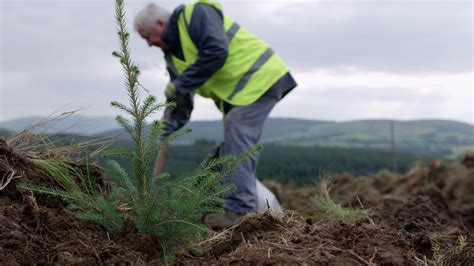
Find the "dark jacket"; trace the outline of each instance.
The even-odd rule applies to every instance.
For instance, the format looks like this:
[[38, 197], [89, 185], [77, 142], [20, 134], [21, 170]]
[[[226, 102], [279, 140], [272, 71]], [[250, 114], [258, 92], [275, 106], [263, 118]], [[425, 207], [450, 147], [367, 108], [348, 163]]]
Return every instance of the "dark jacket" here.
[[[172, 67], [167, 67], [171, 79], [175, 85], [178, 93], [177, 105], [175, 109], [166, 109], [163, 117], [168, 133], [172, 133], [186, 124], [189, 120], [193, 107], [193, 91], [198, 88], [203, 84], [224, 64], [227, 57], [228, 49], [228, 40], [223, 25], [223, 15], [219, 10], [211, 6], [197, 3], [195, 6], [189, 26], [189, 33], [191, 38], [198, 50], [198, 58], [195, 63], [187, 68], [182, 75], [173, 71]], [[182, 48], [180, 43], [177, 19], [179, 14], [184, 10], [184, 5], [180, 5], [173, 12], [169, 20], [168, 25], [162, 40], [171, 46], [171, 54], [181, 59], [184, 59]], [[281, 90], [283, 97], [297, 85], [290, 73], [287, 73], [268, 90]], [[233, 107], [228, 104], [224, 104], [225, 113]], [[170, 54], [164, 54], [167, 61], [171, 60]]]

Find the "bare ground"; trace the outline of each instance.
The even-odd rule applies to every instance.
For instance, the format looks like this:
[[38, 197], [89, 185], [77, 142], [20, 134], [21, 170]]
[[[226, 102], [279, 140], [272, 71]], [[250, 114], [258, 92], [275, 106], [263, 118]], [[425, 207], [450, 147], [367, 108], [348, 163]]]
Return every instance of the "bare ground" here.
[[[324, 222], [315, 217], [303, 215], [309, 206], [313, 188], [283, 188], [277, 184], [269, 184], [289, 211], [279, 215], [270, 211], [262, 215], [253, 214], [245, 217], [234, 228], [221, 232], [199, 243], [189, 243], [194, 248], [185, 248], [176, 258], [176, 264], [239, 264], [254, 265], [309, 264], [354, 265], [415, 265], [429, 263], [446, 263], [450, 265], [474, 265], [473, 231], [474, 227], [474, 169], [467, 159], [468, 163], [445, 166], [437, 161], [427, 167], [417, 166], [405, 175], [395, 175], [384, 173], [372, 176], [355, 177], [347, 174], [333, 176], [332, 197], [345, 206], [360, 206], [359, 199], [367, 211], [365, 218], [352, 222]], [[0, 264], [60, 263], [65, 264], [129, 263], [138, 264], [161, 264], [159, 242], [148, 235], [140, 235], [128, 226], [121, 233], [110, 235], [101, 227], [75, 219], [73, 214], [66, 210], [59, 200], [17, 191], [16, 182], [21, 181], [54, 184], [53, 180], [35, 166], [27, 155], [17, 153], [0, 140], [0, 176], [5, 184], [8, 177], [12, 177], [11, 181], [0, 193]], [[107, 182], [102, 178], [98, 185], [106, 190]]]

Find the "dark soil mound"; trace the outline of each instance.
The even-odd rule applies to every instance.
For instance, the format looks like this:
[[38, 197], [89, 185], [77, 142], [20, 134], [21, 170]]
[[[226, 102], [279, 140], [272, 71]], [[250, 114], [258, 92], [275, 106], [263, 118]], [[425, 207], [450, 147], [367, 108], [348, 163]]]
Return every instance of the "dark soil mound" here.
[[[460, 263], [464, 265], [474, 265], [472, 242], [464, 244], [464, 248], [460, 249], [456, 239], [463, 237], [469, 241], [473, 236], [466, 224], [467, 218], [472, 219], [473, 215], [472, 208], [467, 205], [465, 209], [460, 209], [438, 186], [418, 186], [401, 194], [374, 194], [379, 201], [377, 205], [374, 200], [368, 199], [370, 208], [367, 219], [352, 223], [343, 222], [335, 223], [324, 223], [304, 218], [295, 212], [288, 212], [282, 217], [270, 214], [246, 216], [237, 227], [217, 235], [201, 244], [205, 252], [200, 258], [187, 253], [181, 255], [180, 260], [186, 263], [197, 262], [207, 264], [232, 264], [236, 263], [257, 264], [298, 264], [351, 265], [372, 264], [395, 265], [416, 265], [428, 260], [434, 263], [439, 262]], [[302, 196], [308, 198], [310, 189], [302, 189]]]
[[[4, 140], [0, 139], [0, 174], [2, 177], [2, 184], [8, 179], [11, 179], [7, 186], [2, 190], [0, 190], [0, 202], [21, 201], [23, 193], [18, 190], [16, 186], [17, 182], [26, 182], [59, 187], [61, 186], [57, 181], [36, 165], [31, 161], [38, 158], [31, 158], [25, 154], [18, 153], [12, 148], [8, 146]], [[93, 166], [91, 174], [96, 176], [96, 188], [100, 191], [105, 192], [110, 187], [110, 183], [107, 182], [103, 174], [97, 166]], [[39, 205], [50, 207], [57, 207], [62, 206], [62, 202], [55, 198], [38, 195], [36, 199]], [[85, 165], [81, 165], [76, 163], [70, 162], [69, 164], [79, 172], [86, 173], [87, 170]]]
[[186, 263], [196, 262], [214, 264], [230, 264], [237, 263], [258, 264], [299, 264], [303, 263], [320, 264], [356, 265], [372, 263], [396, 265], [410, 265], [416, 262], [414, 258], [415, 253], [409, 249], [412, 245], [410, 237], [399, 233], [389, 227], [378, 226], [367, 223], [355, 223], [313, 224], [311, 220], [306, 220], [297, 213], [287, 212], [282, 217], [269, 213], [258, 215], [246, 216], [237, 227], [219, 234], [202, 245], [204, 249], [204, 255], [200, 257], [194, 257], [189, 254], [182, 254], [179, 261]]
[[440, 259], [440, 265], [473, 265], [474, 259], [474, 242], [471, 242], [467, 243], [463, 246], [459, 246], [451, 250]]
[[[111, 263], [161, 263], [159, 259], [160, 252], [157, 244], [146, 240], [150, 238], [126, 231], [118, 235], [110, 235], [102, 228], [86, 222], [75, 219], [73, 214], [64, 208], [60, 200], [49, 197], [35, 197], [32, 193], [19, 191], [16, 187], [16, 182], [29, 182], [56, 185], [55, 181], [44, 172], [39, 169], [27, 156], [17, 153], [2, 140], [0, 140], [0, 175], [4, 184], [11, 177], [10, 181], [0, 192], [0, 222], [2, 226], [0, 230], [0, 264], [14, 263], [27, 264], [39, 263], [44, 264], [58, 263], [65, 264], [79, 263], [84, 264]], [[107, 185], [103, 179], [99, 178], [98, 186], [105, 189]]]
[[16, 184], [18, 180], [27, 180], [36, 183], [47, 183], [51, 182], [50, 179], [44, 178], [46, 174], [38, 168], [29, 160], [24, 156], [15, 152], [12, 148], [7, 145], [4, 140], [0, 140], [0, 174], [2, 177], [2, 182], [7, 185], [4, 189], [0, 191], [0, 201], [2, 202], [10, 200], [20, 200], [22, 195], [16, 188]]
[[449, 213], [446, 206], [444, 206], [443, 201], [438, 201], [436, 206], [432, 201], [430, 197], [422, 195], [414, 195], [407, 198], [405, 202], [401, 204], [396, 204], [385, 202], [375, 210], [375, 221], [381, 223], [387, 223], [391, 226], [398, 229], [403, 229], [409, 232], [426, 232], [440, 230], [446, 225], [449, 220]]
[[15, 262], [23, 264], [39, 263], [43, 264], [60, 263], [65, 264], [78, 263], [89, 264], [127, 262], [135, 263], [143, 260], [145, 256], [125, 246], [108, 239], [107, 233], [102, 229], [90, 224], [76, 220], [72, 214], [62, 208], [55, 209], [40, 207], [35, 203], [34, 198], [29, 197], [30, 201], [25, 204], [14, 203], [0, 206], [0, 223], [2, 227], [0, 234], [0, 240], [2, 252], [0, 256], [0, 264]]
[[474, 153], [466, 153], [463, 158], [461, 162], [462, 162], [462, 164], [469, 168], [474, 168]]

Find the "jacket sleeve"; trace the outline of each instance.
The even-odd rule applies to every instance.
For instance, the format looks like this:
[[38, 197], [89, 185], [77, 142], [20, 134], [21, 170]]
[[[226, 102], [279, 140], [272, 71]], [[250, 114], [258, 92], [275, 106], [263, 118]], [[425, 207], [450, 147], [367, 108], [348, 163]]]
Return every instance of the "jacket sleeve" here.
[[193, 42], [199, 50], [196, 62], [188, 67], [183, 74], [176, 78], [173, 82], [176, 86], [178, 93], [185, 94], [197, 89], [211, 77], [215, 72], [221, 68], [227, 58], [228, 50], [228, 40], [224, 30], [222, 13], [213, 7], [205, 4], [196, 4], [192, 16], [191, 22], [189, 22], [189, 30], [190, 36]]

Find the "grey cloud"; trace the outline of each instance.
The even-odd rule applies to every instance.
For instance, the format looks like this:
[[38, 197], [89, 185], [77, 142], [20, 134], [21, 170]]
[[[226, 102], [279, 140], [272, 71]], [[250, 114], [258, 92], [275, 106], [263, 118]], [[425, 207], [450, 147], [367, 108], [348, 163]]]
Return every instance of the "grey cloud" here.
[[[272, 3], [260, 4], [257, 9], [253, 2], [224, 1], [224, 7], [243, 25], [270, 43], [281, 56], [293, 67], [317, 68], [351, 66], [361, 69], [410, 73], [417, 72], [466, 72], [472, 70], [472, 2], [409, 2], [405, 1], [389, 2], [349, 2], [345, 1], [315, 2], [295, 2], [284, 6], [272, 13], [264, 12], [265, 7], [270, 8]], [[52, 68], [80, 64], [82, 59], [100, 54], [109, 54], [117, 44], [113, 14], [113, 1], [26, 1], [20, 2], [8, 1], [3, 4], [1, 35], [2, 39], [2, 68], [31, 70], [43, 67]], [[132, 49], [136, 59], [150, 57], [154, 54], [157, 62], [161, 60], [156, 51], [146, 51], [144, 42], [136, 35], [132, 35]], [[129, 14], [129, 27], [132, 23], [132, 15], [144, 6], [145, 2], [129, 2], [127, 10]], [[175, 0], [162, 3], [170, 9], [178, 4]]]
[[[375, 1], [350, 3], [346, 1], [292, 2], [275, 7], [272, 1], [255, 7], [255, 2], [223, 1], [224, 8], [242, 25], [271, 44], [274, 49], [287, 61], [291, 69], [352, 67], [358, 70], [386, 72], [400, 72], [416, 75], [423, 73], [472, 72], [472, 2], [411, 2], [401, 1], [389, 2]], [[125, 95], [120, 67], [110, 53], [118, 48], [113, 13], [113, 1], [50, 0], [46, 1], [30, 0], [17, 1], [1, 0], [1, 7], [1, 85], [2, 94], [0, 114], [8, 118], [38, 113], [49, 114], [49, 108], [76, 101], [80, 104], [95, 106], [103, 105], [102, 113], [113, 112], [108, 105], [111, 99], [121, 98]], [[132, 34], [130, 42], [133, 57], [143, 70], [156, 69], [157, 75], [163, 75], [165, 70], [160, 50], [149, 48], [136, 34]], [[282, 106], [276, 109], [276, 114], [306, 117], [313, 101], [294, 102], [290, 96]], [[323, 101], [327, 111], [320, 108], [313, 118], [318, 118], [317, 114], [325, 114], [331, 117], [341, 111], [334, 111], [330, 106], [344, 106], [335, 89], [334, 94]], [[126, 1], [127, 19], [131, 32], [133, 14], [145, 6], [146, 1]], [[419, 100], [417, 95], [395, 92], [391, 95], [372, 95], [374, 101], [388, 97]], [[369, 102], [366, 98], [355, 95], [349, 108], [360, 108]], [[145, 80], [151, 93], [156, 95], [164, 84], [154, 81]], [[178, 1], [159, 2], [170, 9], [178, 5]], [[10, 72], [23, 79], [16, 82], [14, 77], [6, 77]]]
[[293, 66], [316, 67], [330, 67], [351, 66], [361, 69], [405, 73], [458, 72], [472, 72], [472, 49], [473, 41], [472, 18], [472, 2], [442, 2], [428, 1], [424, 2], [400, 1], [391, 2], [375, 1], [362, 2], [324, 1], [317, 3], [299, 2], [282, 7], [276, 13], [263, 17], [257, 15], [259, 11], [251, 8], [251, 4], [247, 4], [248, 12], [235, 13], [242, 16], [242, 23], [267, 41]]
[[384, 87], [350, 87], [333, 86], [317, 90], [318, 94], [331, 102], [339, 102], [343, 104], [357, 102], [363, 102], [368, 104], [384, 102], [386, 103], [409, 104], [413, 103], [418, 104], [425, 102], [439, 103], [447, 101], [445, 93], [433, 90], [425, 92], [419, 90], [415, 87], [400, 87], [398, 86]]
[[437, 93], [425, 96], [419, 95], [414, 96], [409, 93], [405, 93], [405, 96], [397, 97], [399, 96], [391, 97], [390, 94], [396, 94], [392, 88], [381, 88], [370, 90], [362, 88], [356, 93], [349, 93], [353, 88], [347, 90], [342, 87], [330, 87], [326, 92], [310, 93], [305, 94], [303, 99], [301, 94], [291, 95], [278, 104], [272, 112], [272, 116], [277, 117], [287, 117], [342, 121], [360, 119], [373, 119], [384, 118], [407, 119], [431, 119], [435, 118], [450, 119], [472, 123], [474, 118], [472, 113], [465, 112], [471, 108], [468, 102], [462, 103], [450, 100], [443, 97]]

